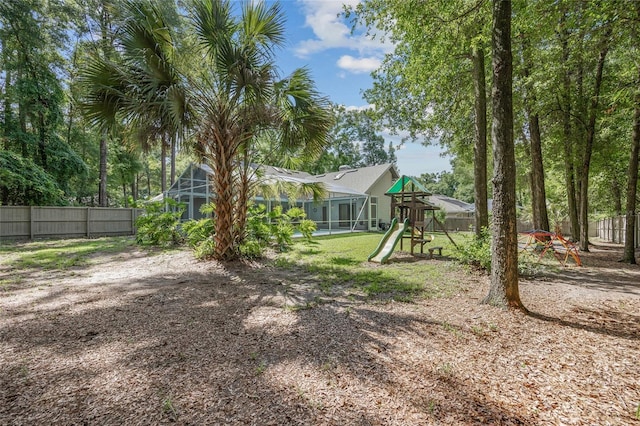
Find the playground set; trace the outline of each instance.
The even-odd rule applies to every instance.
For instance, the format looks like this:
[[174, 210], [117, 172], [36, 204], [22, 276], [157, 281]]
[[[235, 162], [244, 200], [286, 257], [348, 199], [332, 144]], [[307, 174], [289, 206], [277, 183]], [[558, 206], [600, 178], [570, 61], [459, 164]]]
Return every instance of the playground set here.
[[[384, 194], [391, 197], [391, 210], [395, 216], [376, 249], [368, 258], [369, 262], [386, 263], [397, 245], [400, 244], [400, 250], [404, 250], [404, 245], [408, 245], [408, 249], [412, 255], [424, 254], [426, 248], [429, 258], [433, 258], [434, 253], [442, 255], [442, 246], [426, 245], [433, 242], [434, 236], [428, 233], [434, 231], [435, 225], [439, 226], [455, 247], [457, 246], [444, 227], [435, 216], [435, 211], [441, 209], [428, 201], [429, 192], [421, 184], [411, 177], [403, 176]], [[553, 232], [541, 230], [533, 230], [520, 233], [519, 244], [520, 253], [529, 253], [537, 256], [540, 261], [547, 253], [551, 253], [564, 267], [570, 259], [578, 266], [582, 266], [577, 248], [572, 242], [564, 238], [559, 231]]]
[[532, 231], [520, 232], [519, 247], [521, 253], [526, 252], [532, 254], [538, 254], [538, 260], [542, 259], [546, 253], [551, 252], [561, 265], [566, 266], [569, 259], [572, 259], [577, 266], [582, 266], [577, 247], [570, 241], [563, 237], [559, 230], [552, 232], [541, 230], [530, 230]]
[[[403, 176], [384, 194], [391, 197], [391, 211], [396, 214], [378, 246], [369, 257], [368, 262], [386, 263], [399, 241], [401, 251], [406, 243], [412, 255], [424, 254], [425, 246], [434, 241], [434, 236], [428, 232], [433, 231], [437, 223], [455, 246], [455, 244], [443, 226], [435, 217], [435, 211], [441, 209], [430, 203], [427, 199], [430, 194], [417, 180], [407, 176]], [[442, 255], [442, 247], [434, 246], [428, 246], [429, 259], [433, 257], [434, 252]]]

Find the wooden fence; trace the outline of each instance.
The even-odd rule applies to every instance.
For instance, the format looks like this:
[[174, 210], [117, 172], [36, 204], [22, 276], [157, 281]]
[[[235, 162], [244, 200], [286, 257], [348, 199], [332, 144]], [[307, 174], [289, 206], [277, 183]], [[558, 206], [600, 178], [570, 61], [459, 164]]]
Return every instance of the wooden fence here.
[[[597, 221], [597, 236], [604, 241], [621, 244], [625, 244], [625, 236], [626, 216], [618, 216], [616, 217], [608, 218]], [[635, 234], [636, 247], [640, 247], [640, 215], [636, 215]]]
[[[444, 224], [447, 231], [469, 231], [474, 229], [475, 223], [475, 218], [447, 217]], [[533, 229], [533, 224], [530, 222], [518, 220], [517, 223], [517, 231], [520, 232], [528, 231]], [[567, 236], [570, 235], [570, 227], [568, 222], [562, 222], [560, 225], [560, 229], [563, 235]], [[592, 221], [589, 225], [589, 233], [592, 237], [596, 236], [596, 223]], [[554, 229], [550, 230], [554, 232]]]
[[135, 220], [143, 211], [139, 209], [123, 208], [77, 207], [44, 207], [0, 206], [0, 240], [13, 239], [62, 238], [131, 235], [135, 235]]

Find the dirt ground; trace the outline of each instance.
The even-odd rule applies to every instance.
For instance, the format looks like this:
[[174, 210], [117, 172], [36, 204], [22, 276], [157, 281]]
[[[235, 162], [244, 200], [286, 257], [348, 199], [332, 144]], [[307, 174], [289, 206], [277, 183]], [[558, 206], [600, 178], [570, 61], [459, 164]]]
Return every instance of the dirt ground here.
[[157, 424], [210, 425], [640, 425], [640, 267], [620, 264], [621, 247], [600, 245], [582, 256], [585, 267], [568, 267], [520, 280], [520, 294], [531, 314], [514, 313], [478, 303], [488, 291], [488, 278], [464, 271], [443, 258], [418, 262], [441, 264], [454, 281], [465, 280], [464, 289], [451, 298], [401, 303], [365, 298], [354, 289], [330, 295], [319, 292], [310, 276], [300, 271], [283, 271], [269, 266], [268, 262], [221, 264], [194, 261], [189, 251], [150, 254], [135, 248], [95, 257], [89, 265], [61, 272], [32, 269], [18, 273], [0, 265], [0, 281], [10, 278], [13, 284], [0, 287], [0, 425], [153, 425]]

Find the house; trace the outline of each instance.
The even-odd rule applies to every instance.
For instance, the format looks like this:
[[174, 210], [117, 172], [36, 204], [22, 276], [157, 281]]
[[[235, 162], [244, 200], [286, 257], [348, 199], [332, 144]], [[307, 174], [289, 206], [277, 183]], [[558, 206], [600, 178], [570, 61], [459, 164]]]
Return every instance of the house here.
[[441, 211], [445, 212], [447, 218], [474, 218], [475, 206], [472, 204], [450, 197], [443, 195], [433, 194], [428, 197], [429, 202], [439, 207]]
[[[265, 199], [259, 195], [254, 198], [256, 202], [266, 205], [269, 211], [277, 205], [290, 206], [294, 204], [304, 209], [308, 218], [316, 222], [319, 229], [338, 230], [377, 230], [382, 223], [388, 224], [391, 219], [391, 209], [390, 200], [385, 196], [385, 192], [400, 176], [394, 164], [383, 164], [374, 166], [355, 168], [342, 165], [338, 171], [315, 176], [308, 173], [271, 166], [260, 166], [260, 178], [266, 180], [277, 180], [296, 183], [322, 183], [326, 189], [327, 195], [325, 199], [315, 203], [311, 198], [299, 198], [293, 202], [283, 194], [279, 199]], [[184, 203], [187, 207], [182, 220], [203, 218], [199, 208], [214, 199], [212, 192], [212, 180], [213, 170], [205, 164], [190, 164], [167, 191], [166, 196]]]

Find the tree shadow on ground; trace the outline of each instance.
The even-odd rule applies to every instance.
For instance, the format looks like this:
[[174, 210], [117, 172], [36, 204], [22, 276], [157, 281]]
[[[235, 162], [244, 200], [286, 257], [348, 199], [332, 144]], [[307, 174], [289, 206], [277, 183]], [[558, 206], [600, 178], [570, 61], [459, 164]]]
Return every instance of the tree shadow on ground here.
[[[417, 335], [421, 340], [450, 338], [442, 322], [411, 313], [385, 308], [386, 298], [372, 299], [367, 303], [341, 295], [324, 301], [316, 297], [322, 294], [313, 281], [296, 281], [300, 276], [266, 267], [255, 269], [242, 264], [233, 264], [205, 272], [156, 271], [133, 280], [106, 278], [89, 284], [78, 277], [64, 288], [50, 289], [44, 295], [8, 309], [0, 324], [2, 370], [0, 384], [0, 421], [44, 423], [59, 419], [80, 423], [116, 424], [138, 422], [153, 424], [177, 421], [182, 424], [390, 424], [397, 407], [382, 408], [381, 403], [387, 397], [421, 421], [444, 421], [462, 424], [531, 424], [533, 420], [483, 394], [482, 389], [428, 364], [416, 365], [396, 356], [400, 346], [399, 336]], [[293, 302], [297, 307], [316, 302], [309, 308], [292, 311], [285, 308]], [[363, 278], [355, 274], [346, 281], [357, 282]], [[425, 391], [416, 392], [414, 388], [426, 383]], [[128, 267], [125, 260], [116, 267]]]
[[528, 315], [533, 318], [543, 321], [557, 324], [564, 327], [568, 327], [608, 336], [614, 336], [633, 341], [640, 341], [640, 315], [636, 315], [617, 311], [609, 310], [593, 309], [581, 307], [575, 307], [567, 320], [535, 312], [528, 311]]

